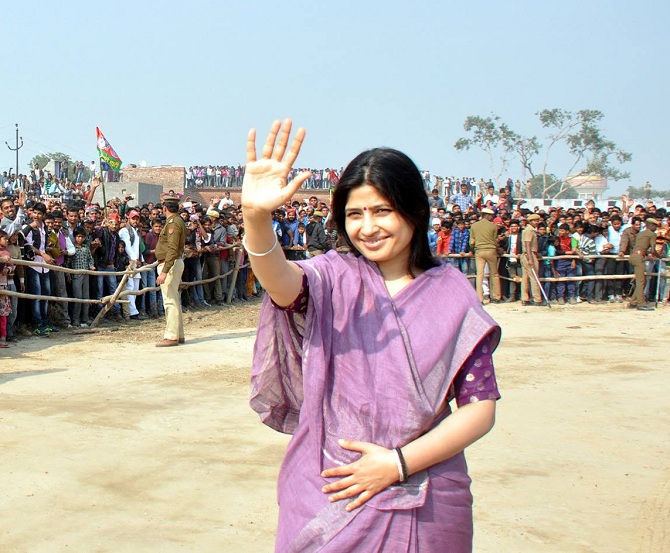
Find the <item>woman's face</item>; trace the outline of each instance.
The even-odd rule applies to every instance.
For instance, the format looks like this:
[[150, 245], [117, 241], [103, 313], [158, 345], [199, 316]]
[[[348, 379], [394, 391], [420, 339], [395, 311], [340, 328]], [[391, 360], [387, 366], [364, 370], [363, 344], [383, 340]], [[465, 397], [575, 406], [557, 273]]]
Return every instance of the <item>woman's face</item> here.
[[377, 264], [383, 274], [385, 268], [398, 267], [406, 267], [410, 256], [410, 245], [413, 235], [413, 228], [399, 214], [393, 207], [386, 197], [381, 195], [374, 186], [364, 185], [350, 190], [345, 210], [345, 229], [353, 245], [364, 257]]

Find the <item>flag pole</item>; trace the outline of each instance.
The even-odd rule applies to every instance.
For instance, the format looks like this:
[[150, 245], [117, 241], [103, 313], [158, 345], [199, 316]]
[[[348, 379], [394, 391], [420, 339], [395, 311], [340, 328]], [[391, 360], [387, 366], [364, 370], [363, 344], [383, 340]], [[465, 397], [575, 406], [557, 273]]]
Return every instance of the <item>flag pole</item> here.
[[108, 214], [108, 209], [107, 205], [106, 196], [105, 182], [102, 171], [102, 165], [103, 161], [101, 156], [99, 159], [100, 175], [100, 177], [102, 185], [103, 203], [103, 210], [105, 218], [107, 218]]

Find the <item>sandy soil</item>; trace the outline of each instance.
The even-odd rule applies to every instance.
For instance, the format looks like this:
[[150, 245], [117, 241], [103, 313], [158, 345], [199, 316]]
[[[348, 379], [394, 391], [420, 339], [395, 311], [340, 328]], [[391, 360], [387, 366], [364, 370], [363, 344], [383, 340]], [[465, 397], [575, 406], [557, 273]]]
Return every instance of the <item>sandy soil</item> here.
[[[275, 480], [287, 438], [264, 427], [247, 405], [249, 368], [259, 304], [186, 314], [187, 345], [159, 350], [152, 345], [161, 335], [161, 323], [136, 323], [91, 334], [60, 333], [50, 338], [29, 338], [0, 353], [0, 552], [271, 552], [276, 521]], [[503, 327], [504, 340], [495, 357], [502, 399], [498, 406], [497, 425], [489, 436], [470, 448], [468, 455], [475, 497], [475, 552], [653, 552], [670, 551], [670, 406], [666, 396], [670, 386], [670, 366], [660, 346], [670, 338], [670, 308], [647, 313], [626, 310], [620, 306], [526, 308], [516, 304], [487, 307]]]

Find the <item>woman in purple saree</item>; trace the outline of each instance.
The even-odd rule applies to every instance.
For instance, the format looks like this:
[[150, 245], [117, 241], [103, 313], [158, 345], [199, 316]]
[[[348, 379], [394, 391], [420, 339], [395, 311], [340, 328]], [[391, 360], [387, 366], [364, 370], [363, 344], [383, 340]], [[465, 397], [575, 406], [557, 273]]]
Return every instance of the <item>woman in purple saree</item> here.
[[[288, 149], [291, 121], [274, 122], [259, 160], [256, 155], [255, 131], [250, 131], [242, 199], [245, 218], [245, 244], [255, 274], [267, 292], [261, 314], [253, 362], [251, 405], [268, 426], [292, 435], [280, 472], [277, 494], [280, 508], [276, 547], [277, 552], [466, 552], [472, 550], [472, 497], [463, 450], [492, 428], [498, 394], [491, 357], [500, 337], [500, 329], [482, 308], [473, 289], [461, 273], [431, 257], [427, 237], [429, 206], [419, 171], [408, 157], [392, 149], [376, 149], [360, 154], [347, 166], [333, 195], [332, 214], [352, 253], [330, 252], [299, 263], [286, 261], [272, 228], [272, 211], [292, 197], [310, 173], [302, 173], [287, 184], [288, 174], [300, 150], [306, 131], [299, 129]], [[455, 398], [458, 408], [453, 413], [448, 402]]]

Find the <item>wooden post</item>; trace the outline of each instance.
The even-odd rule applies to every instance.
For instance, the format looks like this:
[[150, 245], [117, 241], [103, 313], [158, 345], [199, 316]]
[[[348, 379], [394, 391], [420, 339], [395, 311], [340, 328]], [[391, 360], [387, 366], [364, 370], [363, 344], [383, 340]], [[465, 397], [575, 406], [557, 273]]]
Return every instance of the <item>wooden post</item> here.
[[237, 276], [239, 271], [240, 266], [240, 262], [243, 256], [243, 251], [241, 248], [235, 252], [235, 261], [234, 268], [232, 273], [231, 284], [230, 284], [226, 300], [226, 303], [231, 303], [234, 289], [237, 280]]
[[109, 301], [104, 304], [101, 310], [96, 317], [93, 322], [90, 326], [90, 328], [95, 328], [102, 321], [104, 317], [107, 313], [114, 305], [120, 294], [125, 289], [127, 281], [130, 275], [125, 273], [119, 283], [115, 292]]

